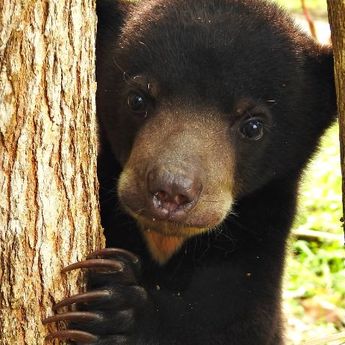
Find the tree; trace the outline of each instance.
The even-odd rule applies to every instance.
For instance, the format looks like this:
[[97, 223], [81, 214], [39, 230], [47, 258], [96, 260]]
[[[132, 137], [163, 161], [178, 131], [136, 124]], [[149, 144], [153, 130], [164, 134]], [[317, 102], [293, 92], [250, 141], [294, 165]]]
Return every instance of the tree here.
[[345, 192], [345, 91], [345, 30], [345, 0], [328, 0], [329, 19], [330, 21], [334, 54], [335, 66], [335, 77], [338, 102], [340, 137], [340, 146], [342, 167], [343, 183], [343, 214], [345, 214], [345, 198], [344, 200]]
[[43, 344], [46, 330], [42, 325], [42, 319], [46, 317], [54, 301], [78, 290], [78, 273], [61, 276], [61, 267], [81, 259], [89, 252], [104, 245], [98, 209], [98, 187], [96, 173], [97, 135], [95, 115], [95, 79], [94, 75], [96, 18], [94, 0], [25, 1], [9, 0], [0, 0], [0, 205], [0, 345]]

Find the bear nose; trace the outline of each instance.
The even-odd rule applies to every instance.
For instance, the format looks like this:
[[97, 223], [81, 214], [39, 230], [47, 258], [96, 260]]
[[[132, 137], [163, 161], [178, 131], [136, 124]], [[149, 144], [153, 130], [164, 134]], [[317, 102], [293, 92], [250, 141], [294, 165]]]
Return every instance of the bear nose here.
[[200, 180], [192, 173], [182, 172], [174, 173], [164, 168], [160, 169], [152, 169], [147, 176], [148, 189], [151, 201], [151, 204], [154, 215], [164, 219], [169, 218], [176, 220], [183, 217], [185, 213], [195, 206], [199, 198], [202, 187]]

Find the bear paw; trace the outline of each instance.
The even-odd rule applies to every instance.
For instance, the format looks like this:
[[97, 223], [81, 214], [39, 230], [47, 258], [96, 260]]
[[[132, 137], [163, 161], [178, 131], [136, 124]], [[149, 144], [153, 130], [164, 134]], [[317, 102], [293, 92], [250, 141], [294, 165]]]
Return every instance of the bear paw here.
[[[61, 321], [66, 321], [68, 325], [67, 329], [58, 331], [50, 334], [45, 338], [49, 340], [55, 339], [66, 340], [71, 340], [81, 344], [108, 345], [126, 345], [135, 344], [143, 317], [151, 307], [146, 290], [138, 284], [140, 269], [140, 262], [137, 256], [125, 250], [112, 248], [108, 248], [91, 253], [85, 261], [78, 262], [63, 269], [64, 273], [75, 269], [84, 268], [90, 269], [88, 276], [87, 292], [64, 299], [53, 307], [55, 315], [44, 320], [44, 324]], [[67, 311], [60, 311], [67, 308]]]

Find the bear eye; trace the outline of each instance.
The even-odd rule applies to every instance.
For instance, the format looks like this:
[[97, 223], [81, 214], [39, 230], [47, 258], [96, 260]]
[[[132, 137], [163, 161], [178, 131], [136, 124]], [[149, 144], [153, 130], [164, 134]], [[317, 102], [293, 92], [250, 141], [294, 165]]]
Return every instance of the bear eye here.
[[135, 92], [131, 92], [128, 96], [127, 100], [127, 104], [131, 111], [135, 113], [147, 115], [147, 101], [145, 97], [140, 93]]
[[244, 122], [240, 128], [240, 131], [243, 136], [248, 139], [253, 140], [259, 140], [263, 137], [264, 133], [264, 124], [262, 120], [257, 118], [249, 118]]

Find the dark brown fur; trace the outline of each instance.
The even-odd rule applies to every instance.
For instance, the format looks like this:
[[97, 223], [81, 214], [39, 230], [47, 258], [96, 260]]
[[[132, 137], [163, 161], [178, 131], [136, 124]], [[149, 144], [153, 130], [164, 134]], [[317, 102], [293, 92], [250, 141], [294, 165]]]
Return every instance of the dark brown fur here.
[[[114, 257], [124, 267], [121, 272], [96, 272], [90, 275], [88, 290], [96, 291], [110, 291], [110, 297], [80, 305], [82, 309], [101, 317], [101, 321], [76, 322], [68, 330], [79, 329], [96, 336], [95, 345], [280, 345], [284, 344], [280, 309], [281, 289], [286, 243], [295, 212], [297, 190], [302, 170], [316, 149], [319, 138], [335, 117], [336, 108], [331, 51], [318, 45], [295, 27], [288, 15], [271, 3], [259, 0], [148, 0], [134, 4], [113, 0], [98, 0], [99, 25], [97, 49], [97, 104], [101, 127], [102, 148], [99, 161], [102, 218], [108, 245], [127, 249], [140, 257], [142, 265], [139, 269], [128, 256], [112, 252], [102, 252], [98, 257]], [[117, 182], [117, 193], [113, 192]]]

